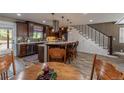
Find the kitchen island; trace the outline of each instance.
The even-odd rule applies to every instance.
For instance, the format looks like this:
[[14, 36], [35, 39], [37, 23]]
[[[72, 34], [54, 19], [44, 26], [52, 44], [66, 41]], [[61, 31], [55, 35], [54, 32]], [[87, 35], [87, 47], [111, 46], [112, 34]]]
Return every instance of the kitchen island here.
[[38, 57], [40, 62], [45, 62], [49, 61], [49, 54], [48, 56], [49, 50], [50, 48], [54, 49], [55, 48], [60, 48], [65, 50], [65, 55], [64, 56], [65, 60], [63, 61], [67, 61], [68, 56], [67, 55], [68, 51], [67, 53], [69, 46], [69, 45], [73, 45], [76, 44], [77, 41], [58, 41], [56, 42], [46, 42], [43, 44], [39, 44], [38, 47]]

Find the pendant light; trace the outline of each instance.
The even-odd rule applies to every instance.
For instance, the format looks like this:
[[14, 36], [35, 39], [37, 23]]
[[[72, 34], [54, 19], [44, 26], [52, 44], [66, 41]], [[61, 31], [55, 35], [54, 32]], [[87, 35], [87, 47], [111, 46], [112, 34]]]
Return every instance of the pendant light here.
[[62, 25], [61, 30], [64, 30], [64, 24], [63, 19], [64, 21], [64, 16], [60, 17], [62, 18]]
[[71, 20], [67, 19], [67, 27], [69, 27], [69, 21]]
[[[54, 22], [54, 17], [55, 13], [50, 13], [52, 14], [52, 18]], [[55, 32], [55, 30], [52, 26], [52, 30], [50, 31]]]
[[67, 31], [69, 31], [69, 19], [67, 19]]
[[67, 32], [68, 31], [71, 31], [71, 27], [70, 29], [69, 26], [71, 26], [72, 22], [67, 23], [69, 24], [68, 27]]

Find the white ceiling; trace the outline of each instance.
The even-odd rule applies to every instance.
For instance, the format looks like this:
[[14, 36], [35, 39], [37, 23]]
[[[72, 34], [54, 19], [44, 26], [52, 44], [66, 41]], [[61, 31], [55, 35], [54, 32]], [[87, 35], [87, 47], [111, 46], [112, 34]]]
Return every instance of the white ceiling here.
[[[67, 25], [67, 19], [71, 19], [69, 20], [71, 21], [73, 25], [86, 24], [102, 23], [105, 22], [111, 22], [115, 21], [115, 22], [119, 20], [120, 18], [124, 17], [124, 13], [55, 13], [54, 19], [59, 20], [61, 25], [62, 23], [62, 18], [60, 17], [64, 16], [64, 21], [63, 23]], [[17, 16], [17, 14], [15, 13], [0, 13], [0, 16], [7, 17], [15, 19], [30, 21], [39, 22], [37, 23], [42, 23], [43, 20], [46, 20], [46, 24], [52, 25], [50, 24], [52, 24], [53, 16], [52, 17], [51, 13], [21, 13], [21, 16]], [[93, 22], [89, 22], [89, 20], [93, 20]]]

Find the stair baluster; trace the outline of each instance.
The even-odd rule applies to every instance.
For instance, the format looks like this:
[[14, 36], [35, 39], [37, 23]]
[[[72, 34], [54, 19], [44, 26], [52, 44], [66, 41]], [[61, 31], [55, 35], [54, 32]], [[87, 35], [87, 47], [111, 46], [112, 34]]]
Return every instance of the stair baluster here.
[[112, 36], [108, 36], [98, 30], [94, 28], [89, 26], [90, 25], [73, 25], [75, 26], [71, 26], [77, 29], [78, 31], [79, 29], [80, 34], [84, 36], [86, 39], [90, 39], [96, 43], [97, 44], [104, 49], [108, 49], [110, 55], [112, 55]]

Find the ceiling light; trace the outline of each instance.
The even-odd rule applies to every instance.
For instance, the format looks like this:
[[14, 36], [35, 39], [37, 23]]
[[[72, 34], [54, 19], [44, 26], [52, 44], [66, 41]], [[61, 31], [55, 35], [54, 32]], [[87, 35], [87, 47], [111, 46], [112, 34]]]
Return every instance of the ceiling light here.
[[21, 14], [19, 13], [17, 13], [17, 16], [21, 16]]
[[43, 19], [42, 23], [46, 23], [45, 19], [44, 21]]
[[93, 22], [93, 20], [89, 20], [89, 22]]
[[89, 13], [84, 13], [82, 14], [87, 15]]

